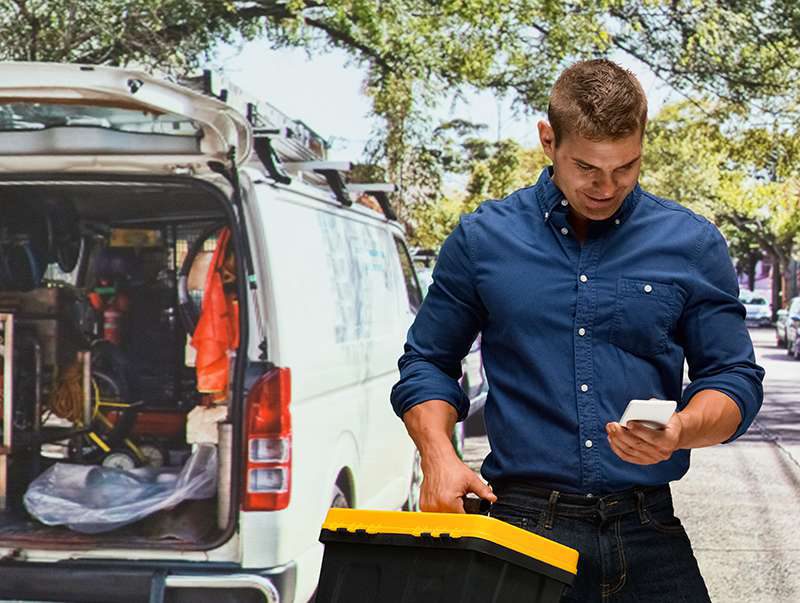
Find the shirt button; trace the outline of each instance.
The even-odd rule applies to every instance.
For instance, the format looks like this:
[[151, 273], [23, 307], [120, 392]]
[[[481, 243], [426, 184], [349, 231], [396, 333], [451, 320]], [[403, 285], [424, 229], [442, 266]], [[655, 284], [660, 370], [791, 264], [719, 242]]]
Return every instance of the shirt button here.
[[582, 283], [586, 283], [588, 281], [588, 277], [584, 274], [580, 275], [579, 279]]
[[650, 293], [653, 291], [653, 287], [649, 284], [648, 284], [644, 286], [644, 290], [646, 293]]
[[614, 223], [618, 226], [620, 224], [620, 220], [619, 219], [615, 219]]
[[586, 332], [585, 328], [579, 328], [578, 333], [581, 337], [585, 335], [586, 333]]
[[593, 442], [589, 439], [588, 438], [585, 442], [585, 446], [586, 448], [590, 448], [593, 446]]
[[580, 387], [581, 391], [585, 393], [586, 392], [587, 392], [589, 388], [587, 384], [582, 384]]
[[566, 199], [562, 199], [561, 201], [561, 205], [563, 206], [567, 206], [568, 205], [568, 201]]
[[567, 235], [569, 232], [569, 231], [566, 227], [562, 227], [564, 228], [561, 228], [561, 232], [563, 235]]
[[546, 221], [549, 217], [549, 212], [545, 212], [544, 217]]

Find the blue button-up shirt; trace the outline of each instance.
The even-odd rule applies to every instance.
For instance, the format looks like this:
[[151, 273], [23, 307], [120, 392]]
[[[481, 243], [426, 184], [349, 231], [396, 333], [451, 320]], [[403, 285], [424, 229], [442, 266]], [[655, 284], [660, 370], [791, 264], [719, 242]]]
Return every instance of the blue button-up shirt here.
[[[429, 292], [408, 334], [405, 352], [399, 362], [401, 377], [392, 392], [392, 405], [399, 416], [415, 405], [431, 399], [444, 399], [456, 408], [461, 420], [468, 414], [469, 400], [459, 387], [460, 363], [478, 333], [482, 333], [482, 353], [490, 390], [483, 412], [491, 450], [481, 470], [485, 479], [522, 478], [569, 493], [608, 493], [639, 485], [663, 484], [681, 478], [689, 468], [690, 451], [677, 450], [669, 460], [648, 467], [627, 463], [613, 453], [606, 437], [605, 423], [619, 420], [629, 400], [655, 398], [676, 400], [680, 411], [700, 390], [713, 389], [729, 395], [739, 407], [743, 420], [731, 440], [746, 432], [761, 405], [763, 370], [755, 363], [752, 344], [744, 322], [745, 310], [738, 300], [738, 284], [725, 241], [715, 226], [682, 206], [647, 193], [637, 185], [611, 219], [591, 223], [587, 239], [581, 245], [568, 221], [568, 203], [545, 169], [535, 186], [517, 191], [504, 200], [484, 202], [476, 212], [464, 216], [442, 247]], [[688, 363], [690, 384], [682, 391], [684, 360]]]

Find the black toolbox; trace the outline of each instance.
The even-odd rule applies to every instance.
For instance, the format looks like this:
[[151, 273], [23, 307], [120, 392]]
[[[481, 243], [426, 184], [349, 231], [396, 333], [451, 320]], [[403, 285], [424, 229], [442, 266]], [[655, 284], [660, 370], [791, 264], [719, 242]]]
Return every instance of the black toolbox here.
[[330, 509], [319, 539], [326, 545], [316, 602], [324, 603], [558, 603], [564, 587], [571, 584], [577, 571], [578, 552], [574, 550], [496, 519], [477, 515], [433, 513], [418, 513]]

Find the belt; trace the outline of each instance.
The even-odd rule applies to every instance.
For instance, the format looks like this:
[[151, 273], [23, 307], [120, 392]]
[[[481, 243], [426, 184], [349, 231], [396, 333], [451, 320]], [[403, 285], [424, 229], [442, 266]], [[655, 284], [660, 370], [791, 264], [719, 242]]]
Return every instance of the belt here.
[[672, 499], [669, 485], [635, 487], [623, 491], [595, 496], [564, 493], [546, 488], [521, 480], [503, 480], [490, 483], [500, 504], [513, 498], [517, 506], [527, 506], [525, 501], [530, 501], [531, 508], [546, 506], [548, 518], [551, 522], [554, 515], [560, 515], [577, 517], [597, 515], [603, 518], [622, 515], [637, 511], [644, 521], [646, 508], [663, 501]]
[[533, 483], [523, 480], [509, 479], [511, 480], [500, 480], [491, 482], [493, 492], [498, 496], [511, 491], [533, 497], [549, 500], [556, 494], [559, 502], [563, 504], [592, 507], [597, 505], [599, 501], [611, 502], [631, 499], [636, 501], [639, 496], [636, 492], [641, 492], [648, 499], [656, 498], [660, 499], [665, 495], [670, 495], [669, 485], [634, 487], [621, 491], [599, 495], [586, 494], [586, 495], [567, 493], [538, 486]]

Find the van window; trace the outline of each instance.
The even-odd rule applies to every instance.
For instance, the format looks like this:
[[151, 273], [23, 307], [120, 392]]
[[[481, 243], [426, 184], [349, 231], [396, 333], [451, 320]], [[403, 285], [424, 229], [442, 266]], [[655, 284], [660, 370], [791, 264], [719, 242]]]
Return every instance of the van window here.
[[402, 268], [410, 306], [414, 311], [418, 310], [422, 302], [422, 294], [410, 256], [406, 247], [403, 241], [395, 237], [395, 241]]
[[0, 103], [0, 131], [41, 130], [54, 127], [93, 127], [126, 132], [146, 133], [199, 138], [202, 133], [200, 126], [185, 117], [173, 114], [149, 112], [143, 110], [75, 103], [66, 104], [47, 102], [47, 98], [40, 102]]

